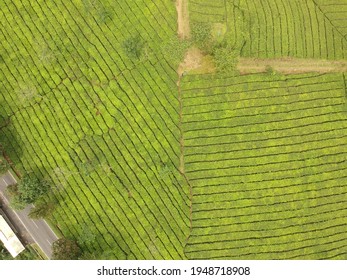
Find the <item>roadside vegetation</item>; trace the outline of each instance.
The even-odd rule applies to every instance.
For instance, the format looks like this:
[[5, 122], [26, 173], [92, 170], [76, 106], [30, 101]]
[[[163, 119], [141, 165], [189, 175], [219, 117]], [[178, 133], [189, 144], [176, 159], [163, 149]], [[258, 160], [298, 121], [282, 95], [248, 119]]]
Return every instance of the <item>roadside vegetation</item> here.
[[60, 238], [53, 243], [52, 248], [53, 252], [52, 255], [52, 259], [55, 260], [76, 260], [80, 257], [81, 251], [76, 241], [70, 239], [64, 238]]
[[7, 161], [3, 156], [3, 155], [0, 154], [0, 175], [4, 173], [9, 169], [9, 165]]
[[[27, 245], [25, 250], [18, 255], [14, 260], [41, 260], [42, 258], [35, 250], [31, 245]], [[13, 260], [13, 258], [0, 241], [0, 260]]]
[[[11, 198], [11, 206], [15, 209], [19, 210], [23, 209], [28, 205], [34, 203], [48, 193], [51, 187], [50, 187], [49, 183], [45, 181], [41, 181], [37, 178], [29, 175], [25, 175], [18, 184], [10, 186], [6, 189]], [[49, 207], [46, 204], [45, 207]], [[42, 209], [42, 204], [41, 207]]]

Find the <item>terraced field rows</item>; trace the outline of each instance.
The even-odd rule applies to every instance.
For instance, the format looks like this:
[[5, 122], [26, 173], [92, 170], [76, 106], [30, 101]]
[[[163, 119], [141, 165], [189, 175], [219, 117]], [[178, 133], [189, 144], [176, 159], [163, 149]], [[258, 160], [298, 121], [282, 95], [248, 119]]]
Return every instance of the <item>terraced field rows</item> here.
[[[347, 191], [346, 163], [347, 145], [347, 96], [345, 74], [307, 74], [284, 76], [274, 73], [231, 77], [220, 75], [192, 75], [178, 71], [173, 58], [182, 46], [166, 50], [166, 43], [189, 37], [188, 19], [181, 16], [181, 24], [177, 24], [177, 14], [172, 0], [153, 1], [141, 0], [50, 1], [4, 0], [0, 9], [0, 142], [21, 173], [33, 172], [39, 178], [48, 180], [57, 188], [47, 199], [58, 203], [50, 221], [67, 237], [76, 238], [85, 253], [81, 258], [141, 259], [346, 259]], [[253, 61], [247, 57], [266, 58], [300, 57], [337, 60], [346, 59], [346, 22], [347, 0], [282, 0], [278, 1], [226, 0], [189, 0], [189, 16], [192, 23], [203, 21], [212, 23], [212, 31], [239, 50], [245, 61]], [[123, 45], [128, 38], [141, 39], [143, 55], [137, 61], [128, 57]], [[181, 1], [181, 13], [186, 16], [186, 2]]]
[[[5, 1], [0, 10], [0, 55], [3, 60], [0, 65], [1, 86], [0, 91], [1, 113], [3, 121], [10, 117], [10, 124], [1, 130], [3, 143], [8, 143], [5, 149], [21, 172], [34, 172], [37, 176], [51, 180], [54, 185], [60, 188], [54, 193], [59, 203], [52, 220], [66, 236], [81, 240], [85, 235], [94, 237], [94, 241], [79, 241], [88, 257], [131, 259], [184, 259], [183, 248], [188, 232], [188, 191], [177, 170], [179, 159], [176, 72], [158, 50], [163, 42], [176, 33], [176, 13], [171, 1], [151, 2], [141, 1], [84, 1], [84, 6], [78, 2], [16, 1]], [[140, 33], [147, 52], [141, 61], [133, 62], [122, 51], [123, 40]]]
[[225, 22], [226, 18], [226, 0], [189, 0], [190, 18], [194, 23], [194, 21], [211, 22]]
[[346, 258], [347, 239], [345, 229], [347, 222], [347, 211], [345, 207], [347, 200], [346, 184], [347, 122], [345, 86], [343, 74], [331, 74], [327, 75], [309, 74], [298, 76], [275, 76], [258, 74], [250, 76], [231, 78], [189, 76], [184, 78], [182, 91], [183, 99], [183, 124], [185, 143], [185, 167], [186, 173], [193, 187], [193, 231], [186, 249], [187, 257], [195, 259], [314, 259]]
[[310, 0], [306, 1], [298, 0], [290, 0], [276, 1], [268, 0], [262, 1], [244, 0], [224, 1], [220, 0], [216, 1], [205, 0], [198, 3], [194, 1], [190, 5], [190, 17], [192, 21], [201, 21], [213, 23], [224, 23], [228, 30], [228, 39], [235, 48], [240, 50], [241, 55], [245, 57], [276, 58], [289, 56], [306, 58], [347, 59], [347, 23], [345, 15], [347, 8], [347, 0]]

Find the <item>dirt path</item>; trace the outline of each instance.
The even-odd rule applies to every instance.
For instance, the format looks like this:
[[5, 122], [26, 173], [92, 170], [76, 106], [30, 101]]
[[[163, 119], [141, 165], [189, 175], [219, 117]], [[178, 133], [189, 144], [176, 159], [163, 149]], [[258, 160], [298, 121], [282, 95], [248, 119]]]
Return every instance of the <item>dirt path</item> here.
[[190, 38], [190, 32], [189, 17], [188, 4], [188, 0], [176, 0], [176, 6], [178, 17], [178, 36], [182, 39], [186, 39]]
[[199, 49], [195, 47], [193, 47], [189, 49], [186, 54], [183, 62], [181, 62], [177, 71], [179, 76], [181, 77], [184, 73], [184, 72], [192, 70], [197, 69], [201, 66], [203, 55]]
[[241, 74], [245, 74], [266, 72], [270, 68], [278, 72], [285, 74], [296, 74], [314, 72], [322, 73], [341, 72], [347, 72], [347, 61], [342, 60], [340, 61], [336, 61], [317, 59], [309, 59], [289, 58], [269, 59], [247, 58], [240, 58], [237, 67]]

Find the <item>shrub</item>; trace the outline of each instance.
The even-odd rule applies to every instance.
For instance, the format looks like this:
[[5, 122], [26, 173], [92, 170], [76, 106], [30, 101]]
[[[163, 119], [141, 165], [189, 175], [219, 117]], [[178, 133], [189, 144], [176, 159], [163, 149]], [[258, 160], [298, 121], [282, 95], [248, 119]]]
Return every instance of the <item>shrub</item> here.
[[123, 42], [123, 49], [127, 56], [131, 59], [140, 59], [144, 46], [144, 44], [140, 36], [141, 35], [135, 35], [137, 36], [130, 37]]
[[211, 25], [207, 23], [199, 22], [201, 23], [194, 23], [192, 26], [191, 33], [193, 42], [198, 46], [203, 49], [203, 50], [208, 52], [211, 46], [212, 42], [211, 29]]
[[44, 181], [40, 181], [38, 178], [34, 177], [30, 177], [27, 175], [23, 177], [23, 179], [19, 182], [18, 186], [18, 190], [20, 197], [21, 200], [26, 203], [29, 204], [34, 202], [40, 197], [47, 193], [50, 188], [49, 184], [48, 183]]
[[184, 40], [180, 40], [176, 37], [175, 37], [170, 39], [170, 40], [163, 44], [162, 48], [162, 52], [163, 52], [166, 58], [167, 58], [174, 63], [172, 64], [178, 65], [182, 61], [183, 61], [185, 54], [188, 48], [190, 47], [191, 43], [188, 41]]
[[65, 238], [60, 238], [53, 243], [52, 248], [53, 253], [52, 254], [52, 259], [57, 260], [77, 260], [81, 253], [81, 251], [76, 241], [74, 240], [69, 239]]
[[220, 72], [227, 73], [236, 73], [237, 71], [236, 69], [238, 61], [238, 55], [233, 49], [233, 48], [228, 45], [224, 46], [220, 46], [215, 48], [213, 52], [213, 54], [215, 61], [216, 66], [218, 71]]

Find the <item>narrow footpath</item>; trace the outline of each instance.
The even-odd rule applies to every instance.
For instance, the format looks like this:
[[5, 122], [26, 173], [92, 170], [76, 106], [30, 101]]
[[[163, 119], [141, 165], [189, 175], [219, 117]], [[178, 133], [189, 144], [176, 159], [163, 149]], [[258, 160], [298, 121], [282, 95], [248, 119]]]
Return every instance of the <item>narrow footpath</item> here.
[[[177, 84], [178, 95], [179, 109], [179, 124], [180, 136], [179, 141], [180, 147], [179, 170], [180, 173], [185, 180], [189, 188], [189, 222], [190, 224], [189, 229], [189, 233], [186, 239], [186, 245], [190, 238], [192, 231], [192, 223], [193, 201], [193, 191], [192, 186], [189, 181], [185, 173], [185, 169], [184, 150], [184, 141], [183, 120], [182, 122], [183, 114], [183, 101], [181, 87], [181, 81], [183, 77], [185, 70], [191, 67], [189, 61], [190, 55], [186, 56], [185, 60], [181, 62], [177, 70], [178, 79], [176, 84]], [[177, 12], [178, 28], [177, 33], [180, 40], [190, 39], [190, 25], [189, 21], [188, 0], [177, 0], [176, 3]]]

